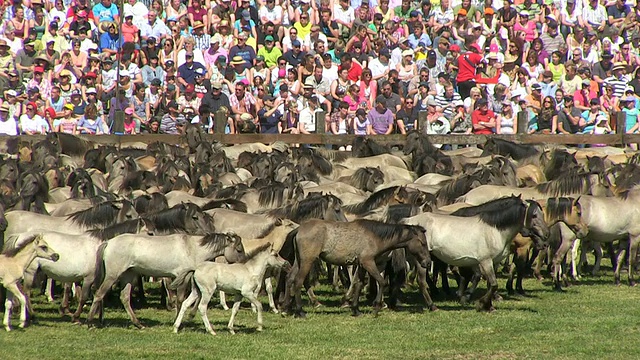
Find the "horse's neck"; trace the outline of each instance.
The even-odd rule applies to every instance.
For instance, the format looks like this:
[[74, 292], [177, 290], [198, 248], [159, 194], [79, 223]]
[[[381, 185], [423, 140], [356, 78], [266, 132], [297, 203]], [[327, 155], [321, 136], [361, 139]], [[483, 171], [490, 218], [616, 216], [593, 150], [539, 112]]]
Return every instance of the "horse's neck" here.
[[25, 246], [19, 253], [18, 253], [13, 257], [14, 263], [18, 265], [22, 269], [26, 269], [36, 257], [36, 247], [35, 241]]
[[267, 268], [267, 257], [269, 256], [269, 252], [264, 251], [256, 255], [245, 263], [244, 264], [250, 274], [254, 277], [258, 279], [258, 281], [262, 281]]

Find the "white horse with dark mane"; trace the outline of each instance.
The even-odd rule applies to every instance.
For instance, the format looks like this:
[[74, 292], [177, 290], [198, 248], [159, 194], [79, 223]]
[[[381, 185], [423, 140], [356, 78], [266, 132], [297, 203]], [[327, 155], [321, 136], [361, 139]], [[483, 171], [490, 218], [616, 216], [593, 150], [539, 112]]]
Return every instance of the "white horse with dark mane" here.
[[236, 296], [228, 326], [230, 332], [235, 335], [234, 320], [244, 297], [257, 309], [257, 331], [262, 331], [263, 324], [262, 313], [262, 305], [258, 299], [258, 294], [261, 288], [262, 281], [268, 268], [276, 269], [289, 266], [289, 262], [279, 256], [277, 250], [272, 248], [271, 243], [266, 243], [257, 249], [244, 263], [230, 264], [224, 264], [212, 262], [206, 262], [197, 267], [195, 271], [191, 270], [180, 274], [170, 286], [175, 289], [187, 283], [192, 283], [192, 289], [188, 298], [183, 302], [178, 315], [174, 324], [174, 332], [177, 334], [186, 311], [200, 298], [198, 308], [206, 329], [211, 335], [216, 335], [209, 321], [207, 314], [208, 303], [216, 290], [221, 290]]

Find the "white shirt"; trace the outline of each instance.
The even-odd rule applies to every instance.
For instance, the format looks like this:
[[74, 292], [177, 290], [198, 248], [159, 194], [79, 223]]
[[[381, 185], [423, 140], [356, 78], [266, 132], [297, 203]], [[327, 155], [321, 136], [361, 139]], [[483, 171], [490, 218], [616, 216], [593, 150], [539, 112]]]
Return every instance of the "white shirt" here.
[[266, 18], [269, 20], [267, 21], [275, 22], [282, 21], [283, 17], [283, 10], [281, 6], [277, 5], [271, 10], [266, 7], [268, 6], [263, 6], [259, 9], [258, 14], [260, 19]]
[[334, 5], [333, 15], [333, 19], [342, 21], [346, 23], [352, 23], [355, 19], [355, 13], [353, 7], [348, 7], [345, 11], [339, 4], [335, 4], [337, 5]]
[[48, 131], [48, 125], [44, 119], [40, 116], [36, 114], [33, 118], [29, 118], [26, 113], [20, 116], [20, 126], [23, 132], [29, 131], [32, 132], [38, 132], [44, 134]]
[[[307, 34], [304, 39], [303, 44], [306, 47], [307, 51], [312, 50], [313, 50], [315, 45], [315, 40], [312, 44], [311, 38], [311, 34]], [[328, 41], [325, 35], [321, 33], [319, 33], [318, 38], [318, 40], [323, 41], [325, 46], [325, 49], [328, 49]]]
[[378, 76], [383, 75], [386, 70], [390, 69], [390, 64], [386, 65], [382, 64], [379, 59], [380, 58], [375, 58], [369, 62], [368, 67], [371, 70], [373, 78]]
[[335, 80], [337, 80], [339, 76], [338, 73], [338, 66], [334, 64], [333, 64], [330, 69], [327, 69], [327, 68], [323, 66], [323, 77], [327, 79], [327, 80], [330, 84]]
[[306, 107], [300, 111], [299, 116], [299, 122], [304, 128], [308, 132], [315, 132], [316, 130], [315, 118], [315, 114], [320, 109], [312, 110], [308, 107]]
[[608, 18], [606, 10], [603, 6], [598, 4], [595, 9], [592, 8], [590, 4], [585, 6], [583, 10], [583, 19], [587, 22], [592, 25], [599, 25]]
[[18, 135], [17, 128], [17, 123], [15, 119], [16, 118], [10, 117], [7, 115], [8, 120], [4, 121], [0, 121], [0, 134], [13, 136]]
[[148, 23], [147, 18], [149, 10], [142, 2], [138, 1], [132, 6], [127, 2], [124, 4], [123, 11], [125, 14], [130, 11], [133, 15], [133, 24], [140, 29], [145, 23]]

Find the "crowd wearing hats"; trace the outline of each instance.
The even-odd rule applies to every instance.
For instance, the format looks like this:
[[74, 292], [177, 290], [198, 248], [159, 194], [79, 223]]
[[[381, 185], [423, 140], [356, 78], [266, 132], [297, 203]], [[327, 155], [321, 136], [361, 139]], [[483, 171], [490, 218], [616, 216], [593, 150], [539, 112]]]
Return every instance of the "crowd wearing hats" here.
[[[53, 131], [93, 134], [181, 133], [190, 122], [212, 133], [284, 133], [303, 134], [316, 132], [318, 116], [325, 116], [326, 133], [358, 135], [404, 133], [418, 128], [418, 113], [425, 112], [427, 120], [419, 131], [432, 134], [510, 134], [525, 128], [528, 133], [605, 133], [613, 131], [637, 132], [640, 103], [640, 3], [617, 0], [602, 1], [594, 0], [437, 0], [313, 0], [125, 0], [122, 10], [111, 0], [34, 1], [22, 3], [18, 0], [12, 6], [3, 1], [0, 28], [0, 134], [33, 134]], [[618, 113], [626, 116], [626, 129], [614, 129]], [[224, 116], [225, 129], [215, 129], [215, 116]], [[124, 125], [114, 127], [117, 111], [124, 113]], [[526, 114], [527, 124], [517, 124], [520, 111]]]

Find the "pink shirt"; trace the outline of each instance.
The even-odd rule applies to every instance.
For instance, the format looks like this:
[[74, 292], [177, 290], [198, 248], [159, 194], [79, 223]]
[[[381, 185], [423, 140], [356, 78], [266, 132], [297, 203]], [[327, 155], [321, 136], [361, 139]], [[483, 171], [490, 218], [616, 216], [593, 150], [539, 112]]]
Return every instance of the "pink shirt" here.
[[514, 27], [514, 31], [524, 31], [525, 33], [525, 39], [528, 43], [529, 42], [533, 41], [535, 38], [535, 34], [536, 26], [535, 22], [531, 21], [527, 22], [525, 27], [524, 27], [518, 22], [515, 23]]

